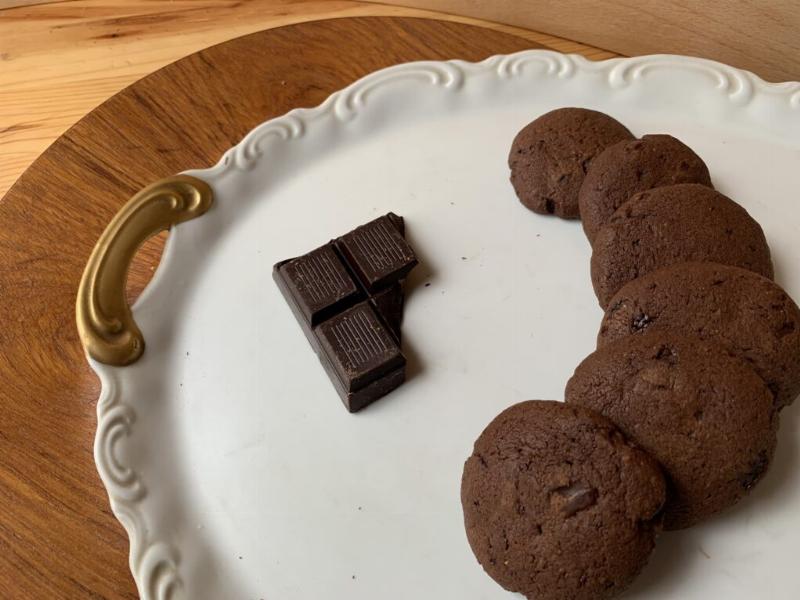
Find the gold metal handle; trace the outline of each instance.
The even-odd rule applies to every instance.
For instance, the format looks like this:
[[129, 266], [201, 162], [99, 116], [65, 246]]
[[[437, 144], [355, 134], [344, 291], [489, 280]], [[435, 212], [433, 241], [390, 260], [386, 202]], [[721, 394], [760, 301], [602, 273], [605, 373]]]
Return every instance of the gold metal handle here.
[[172, 226], [204, 214], [212, 204], [213, 196], [210, 186], [202, 180], [187, 175], [179, 175], [161, 180], [143, 189], [129, 200], [111, 221], [99, 239], [89, 259], [80, 283], [76, 306], [77, 327], [82, 342], [90, 357], [107, 364], [121, 366], [135, 362], [144, 352], [144, 339], [134, 320], [126, 300], [125, 291], [128, 270], [132, 259], [140, 247], [147, 239]]

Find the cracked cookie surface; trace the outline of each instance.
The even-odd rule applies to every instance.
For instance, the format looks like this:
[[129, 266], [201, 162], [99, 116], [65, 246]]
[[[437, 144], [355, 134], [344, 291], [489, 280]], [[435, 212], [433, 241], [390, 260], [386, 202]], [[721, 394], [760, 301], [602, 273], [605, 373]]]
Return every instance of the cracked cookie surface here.
[[623, 337], [654, 331], [670, 331], [714, 342], [749, 363], [765, 382], [775, 397], [775, 404], [779, 408], [790, 404], [800, 392], [800, 309], [781, 287], [769, 279], [745, 269], [708, 262], [688, 262], [670, 266], [647, 274], [626, 284], [609, 302], [598, 336], [599, 348]]
[[609, 220], [596, 234], [592, 248], [591, 273], [592, 284], [601, 306], [605, 307], [612, 296], [626, 283], [648, 273], [672, 264], [690, 261], [707, 261], [736, 266], [753, 271], [771, 279], [773, 271], [769, 247], [761, 226], [737, 203], [709, 187], [698, 184], [679, 184], [657, 188], [636, 194], [613, 214]]
[[623, 141], [609, 147], [596, 157], [583, 182], [579, 194], [579, 208], [584, 231], [591, 244], [598, 230], [607, 222], [614, 212], [635, 194], [652, 188], [683, 183], [696, 183], [712, 187], [708, 169], [700, 157], [684, 143], [670, 135], [654, 134], [630, 141]]
[[579, 218], [578, 194], [585, 176], [595, 158], [606, 148], [620, 141], [633, 139], [633, 135], [620, 123], [606, 114], [582, 108], [560, 108], [544, 114], [523, 128], [513, 140], [508, 159], [511, 182], [520, 201], [529, 209], [540, 214], [549, 214], [569, 219]]
[[669, 492], [664, 511], [664, 525], [667, 530], [689, 527], [734, 504], [747, 494], [765, 473], [774, 453], [778, 420], [771, 393], [764, 382], [746, 362], [729, 354], [719, 346], [677, 334], [653, 332], [642, 336], [632, 336], [603, 347], [586, 358], [576, 369], [566, 388], [566, 402], [596, 410], [613, 421], [625, 435], [659, 462], [667, 475]]
[[625, 589], [648, 561], [660, 523], [659, 512], [664, 502], [666, 485], [659, 466], [650, 456], [632, 446], [610, 420], [587, 408], [550, 401], [526, 401], [506, 409], [491, 422], [475, 442], [473, 454], [465, 462], [461, 491], [467, 537], [474, 553], [484, 570], [503, 587], [537, 600], [592, 600], [612, 598]]

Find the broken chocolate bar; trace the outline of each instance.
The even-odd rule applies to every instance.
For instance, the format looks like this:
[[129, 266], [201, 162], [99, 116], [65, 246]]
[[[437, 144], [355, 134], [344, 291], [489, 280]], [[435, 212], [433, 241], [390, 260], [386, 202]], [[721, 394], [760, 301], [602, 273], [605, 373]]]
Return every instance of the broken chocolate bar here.
[[279, 262], [274, 267], [273, 276], [348, 410], [354, 413], [404, 382], [406, 362], [400, 348], [400, 328], [403, 306], [403, 280], [418, 261], [404, 237], [404, 223], [402, 217], [389, 213], [354, 230], [303, 256]]

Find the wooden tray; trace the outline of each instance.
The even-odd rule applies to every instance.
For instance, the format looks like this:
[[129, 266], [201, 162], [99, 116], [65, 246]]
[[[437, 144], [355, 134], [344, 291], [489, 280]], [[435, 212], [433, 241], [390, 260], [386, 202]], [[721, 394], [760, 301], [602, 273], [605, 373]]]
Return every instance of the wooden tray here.
[[[690, 57], [658, 55], [597, 62], [544, 50], [529, 50], [480, 61], [415, 61], [375, 71], [309, 109], [298, 109], [260, 124], [215, 165], [146, 187], [113, 218], [91, 257], [78, 294], [77, 325], [102, 384], [94, 457], [111, 502], [131, 541], [131, 566], [143, 600], [163, 597], [158, 590], [177, 589], [176, 599], [260, 598], [349, 600], [468, 599], [510, 597], [478, 568], [465, 540], [458, 481], [473, 441], [489, 420], [513, 402], [534, 398], [560, 398], [574, 367], [596, 346], [600, 311], [583, 268], [591, 252], [579, 223], [533, 216], [519, 204], [508, 181], [508, 141], [532, 118], [558, 106], [588, 106], [619, 118], [636, 134], [669, 131], [697, 150], [709, 167], [716, 189], [735, 198], [765, 229], [779, 281], [791, 295], [800, 296], [799, 273], [786, 267], [799, 252], [792, 177], [800, 131], [796, 110], [800, 83], [772, 84], [727, 65]], [[270, 274], [270, 266], [387, 211], [401, 213], [421, 264], [407, 277], [403, 332], [407, 382], [387, 397], [354, 416], [343, 410]], [[769, 473], [745, 503], [702, 525], [660, 537], [649, 566], [625, 596], [631, 600], [796, 598], [798, 589], [790, 572], [800, 524], [800, 482], [792, 452], [800, 423], [794, 410], [782, 413], [780, 441]], [[122, 297], [124, 268], [139, 239], [176, 222], [153, 280], [129, 312]]]
[[[136, 598], [127, 562], [127, 537], [113, 516], [95, 468], [92, 451], [98, 383], [85, 361], [74, 324], [74, 303], [79, 277], [94, 244], [107, 223], [129, 196], [148, 183], [183, 170], [211, 165], [256, 124], [296, 107], [317, 105], [335, 90], [376, 69], [409, 60], [461, 58], [473, 60], [536, 46], [525, 39], [461, 24], [409, 18], [357, 18], [308, 23], [261, 32], [204, 50], [169, 66], [131, 86], [96, 109], [61, 137], [25, 172], [0, 203], [0, 400], [0, 588], [5, 598]], [[143, 287], [158, 259], [158, 245], [146, 246], [129, 277], [132, 294]]]

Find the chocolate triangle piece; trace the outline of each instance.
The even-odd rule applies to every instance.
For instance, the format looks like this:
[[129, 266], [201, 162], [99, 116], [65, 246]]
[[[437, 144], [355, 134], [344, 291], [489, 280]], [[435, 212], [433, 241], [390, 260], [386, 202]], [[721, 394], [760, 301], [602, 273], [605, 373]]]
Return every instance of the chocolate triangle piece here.
[[376, 294], [371, 298], [376, 311], [381, 317], [399, 343], [401, 339], [401, 327], [403, 315], [404, 297], [403, 282], [399, 281], [390, 287]]
[[401, 236], [405, 237], [405, 228], [404, 221], [403, 217], [399, 216], [394, 213], [390, 212], [385, 215], [396, 229], [397, 229]]

